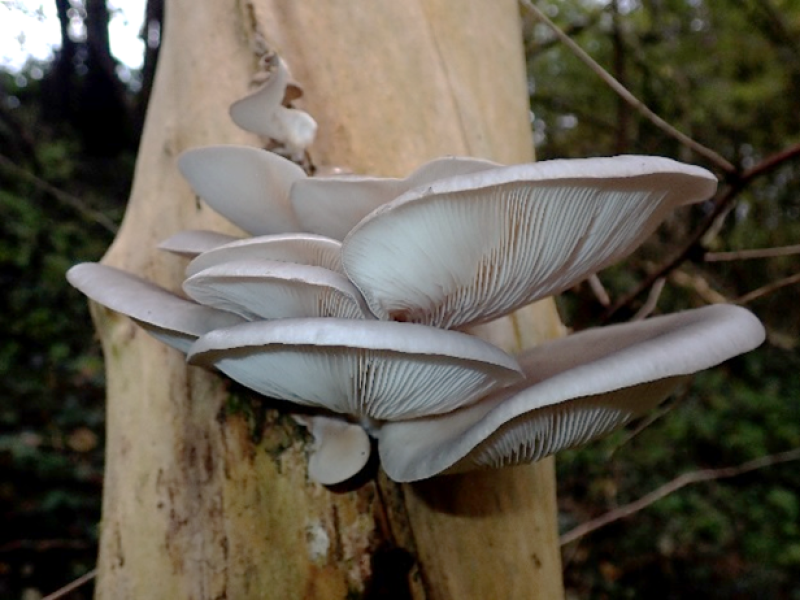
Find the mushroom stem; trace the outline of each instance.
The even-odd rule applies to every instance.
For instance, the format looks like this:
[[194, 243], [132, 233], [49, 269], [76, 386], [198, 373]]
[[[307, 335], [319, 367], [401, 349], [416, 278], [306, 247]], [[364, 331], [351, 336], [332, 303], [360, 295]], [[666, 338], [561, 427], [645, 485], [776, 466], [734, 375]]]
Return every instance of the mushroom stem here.
[[386, 421], [378, 419], [368, 415], [364, 415], [360, 417], [358, 422], [361, 426], [367, 433], [371, 437], [377, 437], [378, 433]]

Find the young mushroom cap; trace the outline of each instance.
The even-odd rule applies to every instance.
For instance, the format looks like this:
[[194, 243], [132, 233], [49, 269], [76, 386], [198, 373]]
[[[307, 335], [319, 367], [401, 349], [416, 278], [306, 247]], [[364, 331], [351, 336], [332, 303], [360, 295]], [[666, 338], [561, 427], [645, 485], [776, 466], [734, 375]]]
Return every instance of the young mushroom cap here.
[[473, 402], [493, 389], [510, 384], [520, 378], [519, 367], [513, 358], [496, 347], [467, 334], [412, 324], [327, 318], [309, 318], [254, 322], [212, 332], [199, 339], [190, 351], [189, 361], [200, 364], [212, 365], [244, 385], [264, 395], [307, 405], [320, 406], [336, 412], [350, 414], [369, 420], [390, 420], [411, 418], [446, 412]]
[[313, 177], [297, 181], [291, 188], [290, 197], [302, 229], [341, 241], [353, 227], [371, 212], [409, 190], [443, 178], [482, 171], [499, 167], [497, 163], [475, 158], [445, 157], [424, 164], [404, 179], [386, 178], [356, 175], [342, 175], [326, 177]]
[[368, 435], [362, 427], [339, 418], [322, 415], [293, 415], [294, 420], [306, 427], [314, 438], [314, 443], [308, 465], [308, 474], [310, 479], [324, 485], [334, 485], [344, 482], [359, 473], [368, 462], [371, 451], [371, 443]]
[[203, 230], [184, 230], [173, 235], [162, 242], [158, 246], [159, 249], [187, 258], [194, 258], [200, 254], [221, 246], [240, 240], [240, 238], [213, 231]]
[[345, 276], [321, 267], [258, 259], [246, 259], [216, 264], [193, 275], [184, 282], [184, 291], [198, 303], [237, 314], [248, 320], [306, 317], [336, 317], [352, 319], [361, 319], [371, 316], [359, 292]]
[[262, 236], [233, 241], [227, 244], [218, 246], [198, 256], [187, 267], [187, 276], [193, 275], [203, 270], [226, 262], [253, 259], [279, 261], [321, 267], [344, 274], [341, 264], [341, 242], [317, 235], [301, 233], [289, 233], [280, 235]]
[[[293, 153], [300, 153], [313, 142], [318, 126], [311, 116], [303, 111], [287, 107], [283, 105], [291, 77], [287, 67], [282, 59], [275, 57], [270, 66], [269, 76], [257, 90], [231, 105], [230, 115], [235, 124], [243, 129], [269, 138], [285, 146]], [[299, 97], [299, 89], [295, 86], [291, 89], [292, 99]]]
[[527, 379], [506, 389], [495, 391], [471, 406], [438, 417], [384, 424], [378, 432], [379, 447], [383, 468], [394, 481], [410, 481], [428, 478], [441, 473], [533, 462], [557, 451], [579, 445], [606, 434], [648, 411], [665, 399], [681, 378], [758, 347], [764, 340], [764, 327], [747, 309], [728, 305], [714, 305], [703, 308], [637, 322], [589, 330], [536, 347], [518, 357]]
[[423, 323], [450, 329], [492, 320], [540, 298], [562, 292], [590, 274], [626, 256], [648, 237], [674, 207], [708, 198], [716, 188], [716, 177], [703, 169], [662, 158], [627, 156], [576, 160], [558, 160], [500, 168], [439, 180], [412, 190], [368, 215], [350, 232], [343, 243], [342, 256], [345, 272], [360, 290], [377, 318]]
[[245, 231], [253, 235], [265, 235], [299, 231], [300, 229], [288, 197], [292, 183], [306, 177], [302, 168], [277, 154], [260, 149], [240, 146], [211, 146], [186, 151], [178, 158], [178, 168], [196, 193], [216, 211]]
[[94, 301], [110, 309], [128, 316], [159, 340], [185, 353], [193, 342], [200, 336], [214, 329], [227, 327], [241, 323], [243, 319], [235, 314], [200, 305], [180, 297], [150, 282], [116, 268], [94, 263], [83, 263], [73, 267], [66, 273], [69, 283]]

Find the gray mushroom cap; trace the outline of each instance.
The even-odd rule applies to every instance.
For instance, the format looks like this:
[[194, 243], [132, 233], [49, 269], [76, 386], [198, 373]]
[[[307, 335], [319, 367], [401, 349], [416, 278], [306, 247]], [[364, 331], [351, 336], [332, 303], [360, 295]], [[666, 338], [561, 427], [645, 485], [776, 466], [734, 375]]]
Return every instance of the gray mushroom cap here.
[[[313, 118], [304, 111], [284, 106], [283, 104], [291, 78], [288, 68], [284, 61], [276, 56], [267, 64], [269, 70], [263, 83], [252, 93], [231, 105], [230, 114], [232, 119], [240, 128], [269, 138], [284, 146], [293, 154], [298, 156], [313, 142], [317, 129], [317, 125]], [[295, 97], [299, 96], [297, 87], [292, 91]]]
[[368, 214], [411, 189], [428, 184], [439, 179], [478, 172], [501, 167], [496, 163], [476, 158], [454, 157], [444, 157], [425, 163], [407, 177], [401, 179], [354, 175], [343, 175], [324, 177], [315, 177], [299, 180], [291, 187], [290, 198], [303, 230], [342, 241], [349, 231]]
[[368, 462], [371, 451], [371, 443], [368, 435], [362, 427], [339, 418], [322, 415], [293, 415], [294, 420], [306, 427], [314, 438], [314, 443], [309, 460], [308, 467], [309, 478], [323, 485], [333, 485], [344, 482], [359, 473]]
[[185, 292], [198, 303], [235, 313], [248, 320], [300, 317], [334, 317], [354, 319], [363, 319], [371, 316], [359, 292], [345, 276], [325, 268], [291, 263], [258, 259], [244, 259], [218, 263], [198, 272], [187, 279], [183, 286]]
[[423, 323], [446, 328], [462, 327], [495, 319], [537, 299], [560, 293], [584, 278], [629, 254], [678, 206], [710, 197], [716, 187], [716, 178], [706, 170], [659, 157], [624, 157], [552, 161], [492, 169], [440, 180], [412, 190], [369, 214], [344, 239], [342, 254], [345, 272], [360, 290], [377, 318]]
[[384, 424], [377, 433], [382, 464], [388, 475], [396, 481], [413, 481], [444, 473], [533, 462], [558, 451], [582, 444], [617, 429], [632, 419], [642, 415], [664, 400], [681, 378], [712, 366], [759, 346], [766, 336], [762, 324], [746, 309], [729, 305], [714, 305], [703, 308], [637, 322], [589, 330], [538, 346], [518, 357], [527, 379], [510, 387], [493, 392], [471, 406], [441, 416]]
[[343, 274], [341, 262], [341, 243], [335, 240], [317, 235], [301, 233], [288, 233], [280, 235], [262, 236], [238, 240], [212, 248], [198, 256], [187, 266], [187, 276], [193, 275], [205, 269], [232, 261], [251, 260], [269, 260], [321, 267]]
[[129, 316], [157, 339], [185, 353], [193, 342], [200, 336], [214, 329], [232, 326], [244, 322], [241, 317], [232, 313], [197, 304], [180, 297], [150, 282], [116, 268], [94, 263], [84, 263], [72, 267], [67, 274], [68, 281], [92, 300], [115, 311]]
[[241, 239], [236, 237], [214, 231], [204, 230], [183, 230], [169, 237], [158, 245], [159, 249], [187, 258], [194, 258], [200, 254], [207, 252], [215, 248], [232, 243]]
[[356, 416], [367, 421], [407, 419], [450, 411], [473, 402], [490, 391], [518, 380], [520, 375], [516, 361], [498, 348], [473, 336], [414, 324], [327, 318], [308, 318], [249, 323], [208, 333], [195, 343], [188, 356], [191, 362], [215, 367], [240, 383], [264, 395]]
[[204, 147], [186, 151], [178, 158], [178, 168], [195, 192], [216, 211], [245, 231], [253, 235], [265, 235], [299, 231], [300, 227], [289, 199], [289, 191], [292, 183], [306, 177], [305, 172], [298, 165], [271, 152], [254, 148], [228, 145]]

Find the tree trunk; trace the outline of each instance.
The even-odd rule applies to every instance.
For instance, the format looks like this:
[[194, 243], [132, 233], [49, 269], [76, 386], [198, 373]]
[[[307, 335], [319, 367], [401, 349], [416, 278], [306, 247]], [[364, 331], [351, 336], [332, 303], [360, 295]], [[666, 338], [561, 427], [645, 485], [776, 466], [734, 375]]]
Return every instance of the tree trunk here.
[[[102, 598], [224, 598], [333, 599], [356, 598], [558, 598], [562, 596], [552, 460], [526, 467], [435, 479], [419, 485], [395, 485], [380, 474], [355, 490], [336, 493], [306, 480], [306, 435], [281, 411], [245, 411], [220, 377], [185, 364], [181, 355], [148, 337], [129, 320], [99, 308], [94, 313], [103, 342], [108, 372], [108, 426], [107, 459], [97, 597]], [[168, 0], [164, 40], [130, 202], [121, 231], [104, 262], [144, 275], [172, 289], [179, 289], [184, 261], [154, 250], [157, 242], [184, 228], [234, 229], [196, 199], [175, 170], [175, 157], [186, 148], [220, 143], [257, 145], [257, 139], [238, 131], [227, 118], [228, 104], [244, 94], [256, 66], [255, 39], [263, 40], [285, 58], [305, 91], [303, 107], [319, 121], [320, 133], [310, 152], [315, 164], [342, 165], [364, 173], [403, 176], [423, 161], [445, 154], [474, 155], [512, 164], [533, 158], [520, 27], [515, 0], [406, 0], [303, 2], [231, 0], [198, 4], [192, 0]], [[558, 334], [561, 328], [551, 302], [545, 301], [500, 322], [481, 327], [479, 333], [512, 350]]]

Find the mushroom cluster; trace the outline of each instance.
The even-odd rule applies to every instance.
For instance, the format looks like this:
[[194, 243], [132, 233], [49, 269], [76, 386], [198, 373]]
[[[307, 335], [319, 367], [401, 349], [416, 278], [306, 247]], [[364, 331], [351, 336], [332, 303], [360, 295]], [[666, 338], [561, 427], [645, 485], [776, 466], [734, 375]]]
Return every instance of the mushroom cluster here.
[[209, 205], [253, 237], [238, 239], [209, 231], [182, 231], [163, 243], [161, 248], [190, 258], [181, 296], [115, 268], [89, 262], [71, 268], [68, 281], [96, 302], [128, 316], [154, 336], [187, 355], [190, 363], [214, 368], [264, 396], [315, 409], [301, 419], [317, 440], [309, 462], [309, 477], [327, 485], [342, 482], [361, 470], [369, 458], [370, 436], [376, 439], [383, 469], [396, 481], [415, 481], [440, 474], [527, 463], [605, 435], [661, 403], [684, 377], [760, 345], [765, 330], [753, 315], [740, 307], [720, 305], [580, 332], [513, 356], [469, 333], [471, 327], [508, 314], [539, 299], [559, 293], [632, 252], [676, 207], [706, 199], [716, 190], [716, 177], [703, 169], [659, 157], [623, 156], [505, 166], [473, 158], [441, 158], [425, 164], [404, 179], [358, 176], [308, 177], [298, 165], [272, 152], [248, 147], [221, 146], [190, 150], [180, 157], [178, 167], [191, 186]]

